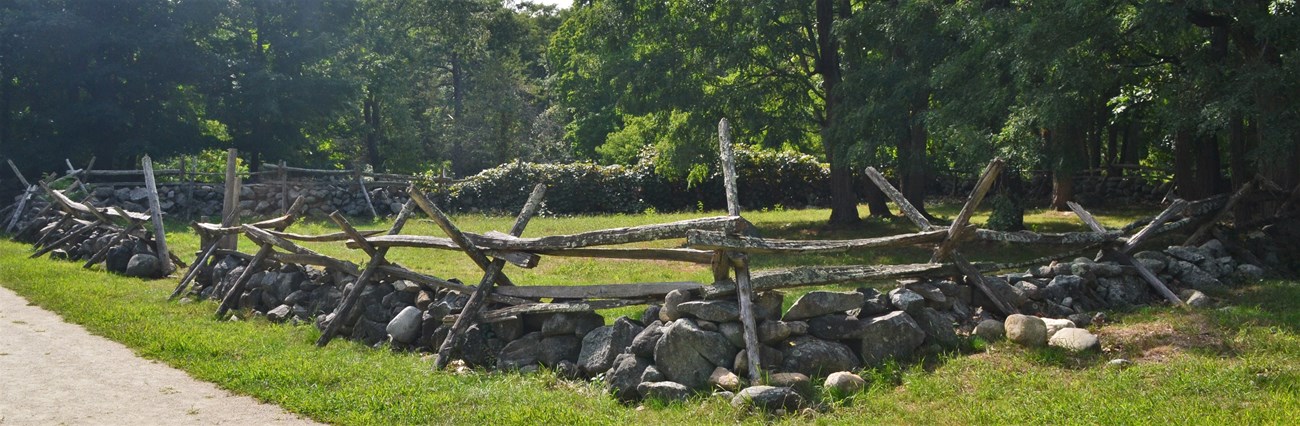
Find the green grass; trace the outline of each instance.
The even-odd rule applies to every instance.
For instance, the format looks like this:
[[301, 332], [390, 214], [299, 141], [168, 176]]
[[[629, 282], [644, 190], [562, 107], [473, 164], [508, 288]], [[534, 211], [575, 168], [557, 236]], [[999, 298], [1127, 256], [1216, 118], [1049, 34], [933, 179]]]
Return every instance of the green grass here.
[[[913, 365], [883, 367], [863, 373], [872, 383], [867, 391], [836, 402], [824, 413], [773, 418], [741, 414], [719, 398], [703, 397], [671, 405], [650, 404], [644, 411], [618, 404], [595, 384], [561, 380], [548, 373], [528, 375], [483, 372], [461, 375], [431, 371], [432, 361], [418, 355], [373, 349], [340, 340], [321, 350], [311, 345], [319, 333], [311, 326], [276, 325], [258, 320], [231, 322], [214, 320], [212, 302], [181, 304], [164, 302], [176, 279], [145, 281], [84, 270], [74, 263], [27, 259], [28, 245], [0, 241], [0, 284], [100, 335], [124, 343], [143, 357], [159, 360], [238, 393], [250, 395], [320, 421], [348, 424], [434, 423], [439, 424], [709, 424], [747, 422], [854, 424], [861, 423], [1095, 423], [1118, 424], [1187, 423], [1289, 423], [1300, 413], [1300, 362], [1300, 284], [1273, 280], [1235, 292], [1229, 308], [1192, 312], [1153, 308], [1112, 314], [1109, 324], [1096, 329], [1108, 350], [1101, 354], [1077, 356], [1050, 349], [1025, 349], [1004, 342], [975, 344], [981, 352], [937, 356]], [[579, 284], [709, 278], [704, 268], [681, 264], [546, 258], [535, 270], [507, 269], [513, 278], [525, 284]], [[851, 238], [911, 231], [906, 221], [875, 222], [847, 229], [823, 228], [824, 210], [746, 213], [768, 236], [788, 238]], [[708, 214], [536, 218], [526, 235], [546, 235], [698, 217]], [[416, 270], [477, 282], [477, 270], [460, 253], [422, 250], [394, 250], [391, 258]], [[831, 257], [755, 258], [759, 267], [822, 263], [876, 263], [921, 260], [928, 252], [903, 250]], [[1083, 230], [1071, 216], [1037, 211], [1026, 219], [1044, 231]], [[511, 218], [460, 215], [454, 219], [468, 231], [507, 230]], [[197, 238], [175, 224], [168, 240], [186, 260], [197, 248]], [[1147, 212], [1098, 212], [1107, 226], [1119, 226]], [[313, 249], [359, 261], [364, 257], [333, 244], [314, 244]], [[296, 233], [321, 233], [337, 229], [332, 223], [313, 222], [291, 228]], [[428, 221], [414, 221], [405, 233], [438, 235]], [[1115, 357], [1131, 358], [1136, 364], [1124, 369], [1106, 367], [1106, 362]], [[941, 216], [956, 214], [953, 206], [935, 206], [932, 211]], [[358, 223], [361, 228], [384, 228], [385, 223]], [[978, 250], [980, 260], [990, 260], [989, 250]], [[1038, 253], [1013, 253], [1000, 256], [1030, 256]]]

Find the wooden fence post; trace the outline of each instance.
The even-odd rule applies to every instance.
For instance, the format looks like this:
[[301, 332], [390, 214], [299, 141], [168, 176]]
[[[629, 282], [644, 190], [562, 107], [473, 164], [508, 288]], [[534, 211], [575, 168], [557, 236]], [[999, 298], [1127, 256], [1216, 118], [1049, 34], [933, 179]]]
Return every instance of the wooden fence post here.
[[157, 255], [160, 262], [161, 271], [164, 276], [169, 275], [174, 271], [175, 267], [170, 258], [165, 236], [165, 226], [163, 222], [159, 198], [151, 158], [146, 154], [142, 159], [142, 164], [145, 182], [148, 193], [148, 200], [150, 207], [151, 218], [154, 225], [155, 238]]
[[[222, 227], [229, 227], [236, 226], [239, 222], [239, 199], [242, 186], [237, 171], [237, 151], [234, 147], [228, 150], [226, 169], [222, 216]], [[238, 242], [238, 235], [228, 235], [221, 240], [220, 249], [237, 250]]]
[[[726, 258], [735, 260], [734, 270], [737, 289], [736, 295], [738, 303], [746, 348], [748, 375], [751, 383], [759, 383], [761, 379], [761, 347], [757, 335], [756, 322], [752, 301], [753, 295], [747, 258], [743, 252], [727, 252]], [[724, 118], [719, 121], [719, 144], [729, 216], [739, 217], [741, 212], [738, 196], [737, 175], [735, 168], [734, 152], [731, 142], [728, 119]], [[739, 235], [738, 230], [734, 226], [727, 232], [735, 236]]]

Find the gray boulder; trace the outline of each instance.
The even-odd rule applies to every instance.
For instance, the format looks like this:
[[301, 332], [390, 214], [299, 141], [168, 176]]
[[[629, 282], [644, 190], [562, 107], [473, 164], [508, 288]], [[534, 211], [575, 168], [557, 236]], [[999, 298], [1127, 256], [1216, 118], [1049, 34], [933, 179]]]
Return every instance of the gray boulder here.
[[1081, 291], [1084, 285], [1084, 279], [1076, 275], [1060, 275], [1053, 278], [1042, 291], [1044, 298], [1058, 303], [1068, 297]]
[[823, 388], [835, 395], [846, 395], [858, 392], [865, 387], [866, 383], [864, 379], [853, 373], [845, 371], [830, 374], [824, 382]]
[[900, 287], [890, 291], [889, 296], [891, 303], [896, 309], [909, 313], [913, 313], [918, 311], [925, 306], [925, 300], [923, 296], [909, 289]]
[[760, 342], [764, 344], [774, 344], [785, 340], [793, 334], [794, 328], [790, 323], [779, 321], [766, 321], [757, 325], [756, 329], [756, 333]]
[[991, 319], [986, 319], [979, 322], [973, 332], [974, 335], [979, 337], [988, 342], [993, 342], [1001, 340], [1005, 337], [1005, 330], [1003, 322]]
[[577, 363], [582, 373], [591, 376], [602, 373], [609, 369], [617, 355], [623, 352], [643, 329], [624, 316], [615, 321], [614, 325], [597, 328], [586, 335], [583, 339], [581, 351]]
[[691, 301], [691, 294], [687, 291], [678, 289], [672, 291], [665, 295], [664, 303], [659, 312], [659, 319], [665, 323], [670, 323], [682, 317], [682, 313], [678, 311], [677, 307], [681, 303]]
[[1051, 336], [1062, 329], [1069, 328], [1077, 328], [1077, 325], [1072, 321], [1067, 319], [1045, 318], [1041, 318], [1046, 327], [1046, 335]]
[[884, 314], [894, 310], [888, 296], [873, 288], [867, 287], [856, 290], [864, 295], [864, 301], [858, 312], [853, 314], [860, 318], [868, 318]]
[[659, 321], [654, 321], [645, 327], [633, 340], [628, 348], [628, 352], [647, 358], [653, 358], [655, 345], [658, 343], [663, 334], [663, 323]]
[[158, 258], [152, 254], [142, 253], [137, 253], [130, 258], [124, 272], [125, 275], [134, 277], [149, 278], [156, 277], [161, 275], [161, 264]]
[[580, 312], [578, 313], [559, 313], [552, 315], [546, 319], [542, 326], [541, 331], [545, 336], [554, 336], [570, 334], [582, 336], [595, 329], [604, 326], [604, 318], [598, 314], [591, 312]]
[[954, 330], [953, 323], [949, 318], [941, 314], [933, 308], [925, 307], [914, 318], [925, 334], [928, 341], [939, 345], [945, 348], [955, 348], [961, 343]]
[[575, 335], [561, 335], [559, 336], [547, 336], [542, 339], [540, 345], [540, 349], [539, 362], [545, 366], [555, 368], [562, 362], [576, 363], [582, 348], [582, 339]]
[[708, 378], [708, 383], [711, 388], [727, 391], [736, 391], [740, 389], [743, 384], [742, 380], [739, 376], [728, 369], [720, 366], [715, 368]]
[[783, 362], [782, 367], [783, 371], [797, 372], [812, 376], [838, 371], [854, 370], [861, 366], [859, 359], [847, 345], [837, 342], [824, 340], [809, 336], [800, 336], [791, 339], [782, 345]]
[[866, 328], [867, 324], [856, 317], [842, 314], [830, 314], [812, 318], [808, 322], [810, 335], [823, 339], [830, 340], [838, 340], [857, 339]]
[[539, 332], [532, 332], [507, 344], [497, 356], [497, 369], [502, 370], [517, 370], [529, 365], [537, 364], [541, 355], [541, 342], [544, 336]]
[[410, 343], [414, 341], [417, 336], [421, 326], [423, 312], [414, 306], [408, 306], [403, 309], [387, 323], [386, 328], [387, 333], [394, 341], [402, 343]]
[[719, 366], [728, 366], [733, 361], [737, 350], [730, 345], [726, 338], [719, 333], [701, 330], [692, 320], [680, 319], [665, 327], [663, 336], [655, 347], [654, 359], [656, 367], [670, 380], [694, 389], [706, 386], [709, 375]]
[[759, 385], [746, 388], [737, 393], [733, 398], [731, 403], [734, 408], [754, 408], [766, 411], [772, 411], [781, 410], [790, 411], [798, 409], [802, 403], [802, 398], [790, 388]]
[[783, 319], [787, 321], [801, 320], [834, 313], [843, 313], [849, 310], [861, 308], [866, 296], [856, 291], [847, 292], [813, 291], [797, 299], [785, 315]]
[[651, 366], [651, 361], [629, 353], [625, 353], [617, 356], [605, 376], [605, 380], [611, 394], [621, 401], [632, 401], [640, 396], [638, 389], [647, 368]]
[[874, 366], [892, 358], [905, 358], [911, 356], [914, 350], [924, 342], [926, 335], [919, 325], [911, 316], [901, 311], [897, 311], [868, 320], [867, 327], [861, 335], [861, 342], [860, 353], [865, 365]]
[[729, 300], [713, 300], [709, 301], [694, 301], [684, 302], [677, 305], [677, 310], [681, 313], [692, 317], [709, 321], [721, 323], [735, 321], [739, 319], [739, 307], [737, 302]]
[[689, 398], [692, 393], [691, 388], [682, 384], [670, 381], [664, 381], [662, 382], [644, 382], [639, 384], [637, 388], [638, 393], [645, 399], [658, 400], [667, 402], [676, 401], [683, 401]]
[[759, 322], [767, 320], [778, 320], [780, 319], [784, 301], [784, 293], [774, 290], [770, 290], [757, 293], [753, 301], [755, 320]]
[[288, 319], [292, 312], [292, 308], [288, 305], [284, 305], [282, 304], [270, 310], [266, 313], [267, 319], [272, 322], [282, 322]]

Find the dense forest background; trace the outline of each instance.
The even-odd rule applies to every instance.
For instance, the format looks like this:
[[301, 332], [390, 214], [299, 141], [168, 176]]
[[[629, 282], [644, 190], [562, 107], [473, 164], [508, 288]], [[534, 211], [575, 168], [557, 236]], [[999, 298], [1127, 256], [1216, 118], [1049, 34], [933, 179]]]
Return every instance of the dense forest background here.
[[851, 0], [579, 0], [564, 10], [523, 1], [455, 0], [203, 0], [0, 0], [0, 153], [35, 173], [97, 158], [96, 168], [134, 168], [143, 153], [164, 158], [235, 147], [252, 167], [275, 160], [316, 167], [372, 166], [376, 171], [470, 174], [508, 162], [651, 164], [658, 175], [685, 182], [703, 182], [715, 168], [717, 121], [727, 116], [736, 141], [754, 150], [795, 151], [828, 163], [832, 222], [856, 222], [858, 202], [867, 201], [872, 214], [888, 214], [881, 196], [854, 182], [867, 164], [890, 171], [908, 197], [920, 207], [937, 172], [974, 172], [995, 155], [1008, 159], [1015, 170], [1051, 173], [1056, 208], [1072, 197], [1071, 176], [1090, 169], [1118, 176], [1134, 164], [1170, 171], [1182, 198], [1197, 198], [1224, 191], [1261, 174], [1289, 188], [1300, 182], [1300, 20], [1294, 0], [1027, 0], [1019, 1]]

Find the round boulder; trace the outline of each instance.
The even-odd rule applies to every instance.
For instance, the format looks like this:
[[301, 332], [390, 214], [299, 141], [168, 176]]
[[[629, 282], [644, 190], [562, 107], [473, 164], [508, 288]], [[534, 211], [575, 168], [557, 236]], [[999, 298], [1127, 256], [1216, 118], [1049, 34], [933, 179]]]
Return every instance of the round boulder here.
[[1016, 343], [1025, 346], [1043, 346], [1048, 340], [1046, 323], [1039, 317], [1015, 314], [1008, 317], [1004, 323], [1007, 338]]

